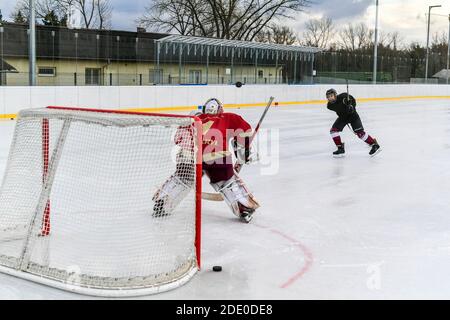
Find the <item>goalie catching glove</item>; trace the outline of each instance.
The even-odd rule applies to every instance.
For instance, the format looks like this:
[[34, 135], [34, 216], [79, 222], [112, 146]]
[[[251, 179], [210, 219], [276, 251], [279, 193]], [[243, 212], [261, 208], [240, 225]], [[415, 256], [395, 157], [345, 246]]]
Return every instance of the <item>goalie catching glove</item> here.
[[246, 164], [250, 164], [259, 161], [259, 155], [257, 152], [253, 152], [251, 147], [250, 145], [249, 138], [245, 138], [245, 146], [240, 145], [237, 141], [237, 139], [233, 139], [233, 148], [236, 159], [236, 163], [241, 165]]

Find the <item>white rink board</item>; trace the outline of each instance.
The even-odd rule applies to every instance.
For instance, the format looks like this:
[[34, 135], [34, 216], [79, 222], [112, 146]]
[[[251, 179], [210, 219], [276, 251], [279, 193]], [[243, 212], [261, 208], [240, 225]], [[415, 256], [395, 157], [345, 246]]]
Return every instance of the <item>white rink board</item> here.
[[[241, 175], [262, 205], [250, 225], [238, 222], [224, 203], [203, 202], [202, 250], [203, 268], [187, 285], [173, 291], [143, 298], [154, 299], [340, 299], [449, 299], [448, 271], [450, 267], [450, 220], [448, 194], [450, 187], [450, 100], [416, 100], [408, 101], [360, 103], [358, 109], [367, 132], [378, 139], [384, 150], [374, 158], [368, 156], [368, 148], [346, 128], [343, 135], [348, 155], [342, 159], [333, 159], [330, 153], [335, 150], [328, 132], [336, 116], [322, 105], [307, 105], [275, 108], [269, 111], [263, 127], [280, 130], [280, 160], [278, 173], [272, 176], [261, 175], [262, 164], [244, 167]], [[65, 292], [0, 274], [0, 299], [88, 299], [89, 297]], [[3, 172], [15, 121], [0, 122], [0, 172]], [[234, 110], [254, 125], [262, 112], [261, 108]], [[221, 273], [212, 272], [211, 268], [216, 265], [224, 266]]]
[[[203, 103], [211, 97], [215, 97], [227, 104], [244, 104], [265, 103], [270, 96], [274, 96], [276, 102], [302, 102], [314, 100], [324, 100], [325, 91], [331, 87], [335, 87], [340, 92], [347, 90], [344, 85], [245, 85], [239, 89], [231, 85], [226, 86], [220, 85], [209, 85], [207, 86], [148, 86], [126, 87], [122, 86], [50, 87], [0, 87], [0, 114], [15, 114], [20, 110], [27, 108], [40, 108], [54, 105], [72, 107], [79, 107], [107, 109], [160, 108], [181, 107], [194, 107]], [[450, 96], [450, 85], [419, 85], [350, 85], [350, 93], [360, 98], [384, 98], [416, 96]]]

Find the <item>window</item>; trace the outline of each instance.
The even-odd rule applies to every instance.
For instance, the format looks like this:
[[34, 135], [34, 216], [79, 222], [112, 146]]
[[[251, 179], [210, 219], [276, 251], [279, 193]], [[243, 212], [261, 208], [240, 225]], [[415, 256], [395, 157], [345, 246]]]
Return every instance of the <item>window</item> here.
[[263, 78], [264, 77], [264, 73], [263, 70], [258, 70], [258, 78]]
[[43, 77], [55, 77], [56, 75], [56, 68], [54, 67], [39, 67], [38, 70], [38, 76]]
[[190, 70], [189, 73], [189, 83], [194, 84], [200, 84], [202, 79], [202, 74], [201, 70]]
[[101, 69], [99, 68], [86, 68], [85, 71], [85, 84], [88, 85], [100, 85], [101, 83]]
[[150, 69], [149, 78], [149, 82], [152, 83], [156, 83], [158, 84], [163, 82], [163, 70], [161, 69]]

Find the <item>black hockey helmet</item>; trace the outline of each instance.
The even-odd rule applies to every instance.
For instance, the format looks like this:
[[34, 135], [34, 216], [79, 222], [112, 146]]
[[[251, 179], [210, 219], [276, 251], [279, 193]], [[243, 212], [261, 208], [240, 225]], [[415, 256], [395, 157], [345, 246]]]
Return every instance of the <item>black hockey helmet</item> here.
[[329, 89], [326, 91], [326, 96], [328, 97], [329, 95], [333, 95], [332, 94], [337, 96], [337, 91], [333, 88]]

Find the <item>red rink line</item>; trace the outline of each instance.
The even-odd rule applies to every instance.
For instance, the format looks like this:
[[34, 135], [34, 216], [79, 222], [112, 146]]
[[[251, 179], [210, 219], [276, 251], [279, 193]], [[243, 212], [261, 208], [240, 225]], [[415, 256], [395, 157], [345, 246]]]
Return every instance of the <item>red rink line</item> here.
[[305, 262], [301, 269], [287, 280], [287, 281], [280, 286], [280, 288], [286, 288], [293, 284], [296, 281], [302, 277], [311, 269], [314, 259], [313, 255], [309, 249], [304, 245], [297, 240], [289, 236], [278, 230], [272, 229], [272, 228], [253, 223], [253, 225], [263, 229], [267, 229], [271, 232], [276, 234], [287, 240], [301, 250], [305, 258]]

